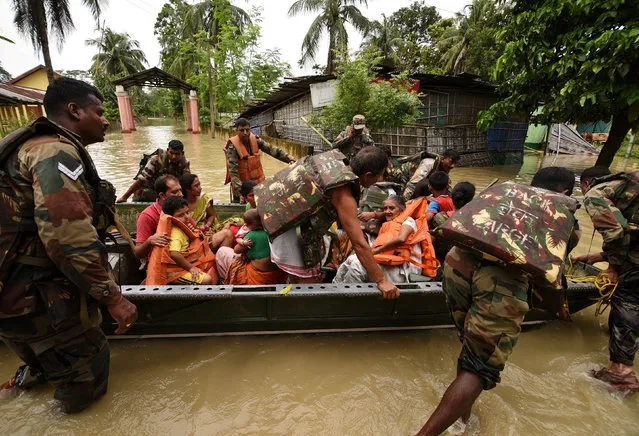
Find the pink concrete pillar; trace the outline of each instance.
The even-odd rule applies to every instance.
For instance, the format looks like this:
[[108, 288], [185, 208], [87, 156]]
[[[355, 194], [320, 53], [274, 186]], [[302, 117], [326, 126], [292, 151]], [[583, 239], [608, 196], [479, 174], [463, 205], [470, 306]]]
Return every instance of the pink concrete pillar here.
[[184, 106], [186, 122], [187, 131], [191, 132], [192, 131], [191, 110], [189, 97], [187, 96], [185, 100], [184, 101]]
[[189, 98], [191, 118], [191, 125], [193, 134], [200, 134], [200, 127], [198, 107], [198, 103], [197, 92], [191, 89]]
[[127, 104], [129, 120], [130, 126], [132, 131], [136, 131], [135, 123], [133, 113], [132, 107], [132, 103], [130, 95], [127, 95], [126, 100], [127, 100]]
[[121, 133], [131, 133], [131, 127], [130, 122], [128, 117], [127, 98], [127, 93], [122, 85], [116, 85], [116, 93], [121, 124]]

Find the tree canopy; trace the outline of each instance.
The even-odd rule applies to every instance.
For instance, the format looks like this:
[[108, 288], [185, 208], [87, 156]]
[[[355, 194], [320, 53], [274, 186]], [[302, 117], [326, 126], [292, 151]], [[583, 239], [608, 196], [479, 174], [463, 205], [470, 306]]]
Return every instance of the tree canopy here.
[[[67, 36], [74, 28], [70, 10], [69, 0], [12, 0], [12, 6], [15, 12], [14, 22], [19, 32], [30, 39], [36, 51], [42, 51], [49, 83], [54, 80], [53, 68], [49, 51], [49, 31], [61, 47]], [[94, 18], [98, 20], [105, 0], [82, 0], [83, 4], [90, 10]]]
[[494, 71], [494, 79], [501, 84], [499, 91], [505, 98], [480, 115], [479, 126], [484, 128], [501, 118], [517, 116], [525, 117], [543, 103], [541, 111], [532, 118], [537, 123], [566, 122], [587, 122], [613, 119], [608, 140], [599, 156], [597, 164], [609, 166], [630, 127], [639, 127], [639, 19], [636, 2], [624, 0], [535, 0], [514, 1], [514, 17], [499, 35], [499, 40], [506, 43], [504, 54], [497, 61]]
[[335, 61], [338, 53], [346, 53], [348, 49], [348, 33], [345, 26], [347, 22], [364, 35], [368, 33], [370, 26], [370, 22], [362, 13], [356, 5], [361, 4], [367, 7], [367, 0], [297, 0], [290, 8], [288, 12], [289, 16], [295, 16], [301, 13], [312, 13], [319, 12], [319, 14], [311, 24], [302, 42], [302, 56], [300, 62], [302, 64], [314, 59], [318, 53], [321, 39], [323, 32], [327, 32], [329, 40], [327, 63], [325, 73], [330, 74], [335, 72], [336, 66]]
[[387, 80], [377, 80], [372, 59], [365, 57], [357, 57], [352, 59], [346, 59], [338, 64], [336, 90], [334, 100], [323, 109], [319, 116], [313, 118], [313, 122], [329, 134], [336, 134], [346, 125], [350, 124], [354, 114], [364, 114], [367, 120], [367, 126], [371, 128], [390, 128], [412, 123], [418, 117], [421, 104], [417, 95], [408, 91], [409, 85], [405, 74], [392, 77]]

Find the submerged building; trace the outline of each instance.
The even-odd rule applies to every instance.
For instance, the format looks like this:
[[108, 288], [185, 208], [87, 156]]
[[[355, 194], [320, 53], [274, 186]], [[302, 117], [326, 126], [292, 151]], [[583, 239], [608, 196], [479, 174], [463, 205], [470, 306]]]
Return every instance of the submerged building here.
[[[499, 100], [495, 85], [479, 80], [478, 76], [464, 73], [453, 76], [422, 74], [412, 75], [413, 89], [418, 90], [423, 107], [420, 116], [415, 123], [398, 128], [370, 131], [377, 145], [390, 145], [393, 155], [399, 156], [410, 155], [424, 150], [438, 154], [449, 148], [453, 148], [461, 154], [460, 164], [464, 166], [486, 166], [505, 163], [521, 163], [523, 156], [523, 145], [528, 124], [521, 122], [507, 122], [499, 123], [485, 133], [477, 130], [476, 125], [479, 112], [488, 108]], [[285, 139], [312, 146], [314, 152], [326, 151], [330, 146], [300, 119], [320, 112], [331, 100], [334, 94], [335, 78], [332, 74], [291, 78], [282, 83], [273, 92], [263, 99], [254, 101], [240, 115], [250, 120], [253, 132], [264, 136]]]

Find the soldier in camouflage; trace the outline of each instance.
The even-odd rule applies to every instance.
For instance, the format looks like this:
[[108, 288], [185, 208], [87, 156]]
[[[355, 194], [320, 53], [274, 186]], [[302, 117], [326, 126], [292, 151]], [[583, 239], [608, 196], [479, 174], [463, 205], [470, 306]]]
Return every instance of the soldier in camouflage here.
[[365, 147], [348, 165], [345, 156], [337, 149], [303, 158], [295, 164], [270, 177], [254, 188], [257, 208], [264, 228], [271, 242], [271, 259], [279, 268], [288, 273], [291, 283], [316, 283], [319, 279], [320, 268], [324, 252], [323, 237], [337, 220], [351, 241], [356, 254], [371, 280], [375, 281], [384, 298], [396, 298], [400, 295], [397, 287], [386, 279], [373, 257], [372, 250], [362, 232], [357, 219], [357, 203], [360, 192], [360, 186], [369, 187], [380, 179], [386, 166], [387, 160], [383, 151], [375, 147]]
[[123, 195], [117, 199], [118, 203], [126, 202], [129, 197], [134, 193], [133, 202], [154, 202], [156, 198], [155, 185], [155, 181], [164, 175], [170, 175], [179, 179], [186, 174], [190, 174], [190, 162], [185, 156], [183, 143], [178, 140], [170, 140], [167, 150], [159, 149], [151, 155], [145, 155], [142, 162], [147, 159], [146, 164], [140, 170], [136, 176], [135, 181]]
[[[401, 177], [406, 180], [407, 174], [411, 174], [405, 184], [405, 188], [402, 195], [407, 200], [414, 198], [417, 184], [427, 186], [427, 180], [430, 175], [437, 171], [442, 171], [448, 173], [456, 166], [460, 158], [459, 153], [453, 149], [446, 149], [442, 155], [434, 158], [428, 157], [422, 159], [416, 167], [413, 163], [409, 162], [402, 164], [399, 168], [391, 171], [395, 178]], [[426, 188], [426, 192], [420, 193], [420, 196], [431, 195]]]
[[[462, 348], [457, 364], [457, 377], [446, 391], [438, 407], [418, 434], [423, 435], [440, 435], [460, 417], [466, 422], [469, 418], [473, 404], [482, 391], [494, 388], [500, 380], [500, 373], [517, 342], [524, 316], [529, 310], [527, 295], [530, 282], [525, 275], [484, 259], [470, 250], [454, 247], [446, 257], [442, 283], [447, 303], [462, 343]], [[530, 185], [570, 195], [574, 186], [574, 174], [565, 168], [548, 167], [538, 171]]]
[[249, 120], [243, 118], [238, 118], [235, 123], [236, 131], [237, 135], [229, 139], [225, 148], [227, 167], [227, 172], [225, 184], [231, 183], [231, 202], [238, 203], [241, 201], [240, 189], [242, 184], [245, 180], [253, 180], [259, 183], [264, 180], [264, 175], [259, 155], [260, 150], [285, 163], [294, 163], [295, 159], [285, 151], [275, 146], [268, 143], [258, 136], [251, 133]]
[[96, 88], [83, 82], [62, 77], [49, 86], [44, 97], [44, 106], [49, 118], [40, 118], [28, 127], [13, 133], [0, 142], [0, 255], [0, 337], [25, 364], [5, 386], [27, 388], [47, 380], [56, 387], [54, 396], [59, 402], [63, 411], [70, 413], [84, 409], [106, 392], [109, 372], [109, 346], [99, 326], [101, 321], [98, 303], [104, 304], [119, 326], [116, 333], [124, 333], [137, 318], [136, 307], [123, 297], [110, 270], [105, 246], [100, 239], [111, 221], [106, 209], [114, 205], [115, 193], [108, 182], [101, 180], [85, 147], [89, 144], [103, 141], [107, 122], [103, 115], [102, 96]]
[[333, 149], [339, 149], [350, 161], [363, 147], [370, 146], [374, 146], [374, 142], [365, 126], [365, 116], [358, 114], [353, 117], [352, 124], [346, 127], [347, 128], [337, 136], [332, 146]]
[[593, 373], [595, 377], [619, 389], [639, 390], [639, 383], [633, 368], [634, 358], [639, 347], [639, 201], [639, 172], [629, 174], [623, 173], [612, 175], [607, 167], [596, 166], [583, 171], [581, 178], [581, 188], [585, 195], [584, 205], [593, 222], [593, 227], [603, 236], [603, 252], [575, 257], [574, 260], [592, 263], [607, 261], [609, 266], [603, 273], [608, 275], [611, 281], [618, 283], [610, 301], [609, 329], [610, 333], [609, 346], [610, 363], [607, 368], [603, 368]]

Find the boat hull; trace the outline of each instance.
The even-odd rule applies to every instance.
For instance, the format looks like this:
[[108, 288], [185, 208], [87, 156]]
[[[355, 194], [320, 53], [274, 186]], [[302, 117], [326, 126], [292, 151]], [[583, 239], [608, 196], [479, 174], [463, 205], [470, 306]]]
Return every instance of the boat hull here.
[[[370, 331], [435, 328], [452, 326], [440, 282], [400, 284], [401, 298], [394, 300], [384, 300], [374, 284], [330, 284], [296, 285], [286, 294], [280, 294], [280, 290], [287, 285], [263, 286], [160, 286], [156, 287], [134, 286], [122, 286], [123, 294], [137, 306], [139, 315], [138, 321], [120, 338], [210, 336], [214, 335], [269, 334], [323, 332]], [[573, 313], [593, 304], [597, 291], [587, 284], [570, 283], [568, 293], [569, 309]], [[553, 316], [543, 311], [532, 310], [526, 315], [525, 324], [551, 320]], [[116, 325], [104, 310], [105, 317], [102, 327], [108, 335], [114, 334]]]

